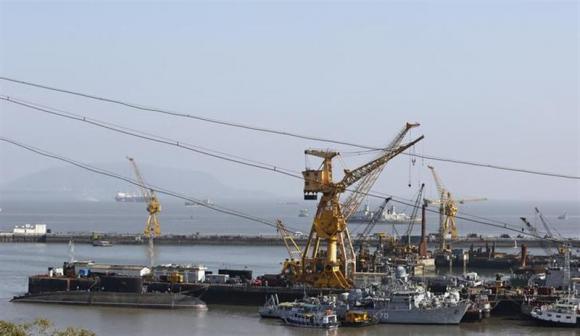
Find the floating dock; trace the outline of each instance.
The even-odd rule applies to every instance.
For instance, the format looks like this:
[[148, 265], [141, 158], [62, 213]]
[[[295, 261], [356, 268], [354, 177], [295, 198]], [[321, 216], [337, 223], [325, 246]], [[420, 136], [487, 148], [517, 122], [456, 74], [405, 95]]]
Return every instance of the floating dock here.
[[206, 304], [201, 300], [195, 297], [176, 293], [131, 293], [113, 292], [91, 291], [74, 291], [61, 291], [37, 293], [14, 297], [10, 302], [25, 303], [47, 303], [54, 304], [87, 305], [123, 307], [142, 308], [169, 309], [207, 309]]

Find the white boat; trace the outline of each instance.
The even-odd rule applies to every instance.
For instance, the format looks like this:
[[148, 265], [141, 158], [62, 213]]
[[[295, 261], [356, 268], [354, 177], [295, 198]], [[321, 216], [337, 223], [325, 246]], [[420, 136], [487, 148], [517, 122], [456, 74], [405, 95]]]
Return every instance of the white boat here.
[[[410, 216], [403, 212], [397, 212], [394, 206], [392, 206], [387, 209], [385, 209], [378, 219], [377, 224], [408, 224], [411, 220]], [[364, 209], [355, 213], [347, 220], [351, 223], [368, 223], [373, 217], [375, 212], [370, 210], [370, 206], [366, 204]], [[421, 221], [420, 216], [417, 216], [414, 221], [414, 223], [420, 223]]]
[[474, 272], [467, 272], [469, 273], [465, 273], [458, 277], [458, 283], [464, 285], [469, 288], [478, 287], [483, 285], [483, 282], [479, 276], [478, 273]]
[[298, 216], [301, 217], [308, 217], [309, 214], [308, 209], [301, 209]]
[[339, 325], [336, 313], [330, 308], [314, 304], [301, 304], [293, 307], [289, 310], [280, 315], [285, 324], [298, 327], [310, 328], [333, 329], [338, 327]]
[[548, 305], [544, 305], [534, 308], [531, 312], [531, 317], [538, 322], [545, 324], [548, 324], [560, 326], [580, 326], [580, 298], [565, 298], [557, 301], [556, 303]]
[[205, 199], [200, 202], [185, 201], [184, 204], [185, 206], [189, 207], [193, 207], [205, 205], [212, 206], [210, 205], [215, 205], [215, 203], [209, 199]]
[[92, 242], [92, 245], [95, 247], [111, 247], [112, 245], [113, 244], [109, 241], [105, 240], [96, 240]]

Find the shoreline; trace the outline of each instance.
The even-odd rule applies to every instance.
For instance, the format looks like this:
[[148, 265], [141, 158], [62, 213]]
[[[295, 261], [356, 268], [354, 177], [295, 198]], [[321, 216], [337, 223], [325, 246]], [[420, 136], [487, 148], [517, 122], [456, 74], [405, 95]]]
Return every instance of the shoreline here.
[[[72, 240], [75, 244], [91, 244], [95, 241], [108, 241], [114, 245], [147, 245], [148, 239], [140, 234], [119, 234], [113, 233], [101, 234], [95, 239], [92, 232], [84, 233], [52, 233], [44, 235], [23, 235], [8, 233], [0, 233], [0, 243], [60, 243], [65, 244]], [[157, 245], [234, 245], [243, 246], [247, 245], [256, 246], [284, 246], [283, 240], [279, 236], [269, 235], [216, 235], [182, 235], [166, 234], [154, 239]], [[450, 243], [452, 247], [469, 248], [473, 243], [474, 247], [484, 247], [487, 243], [490, 247], [493, 243], [498, 248], [514, 247], [514, 240], [520, 246], [524, 244], [531, 248], [540, 247], [557, 247], [555, 242], [538, 239], [526, 239], [493, 237], [471, 238], [461, 237], [457, 240]], [[294, 238], [297, 244], [303, 247], [308, 239], [303, 236]], [[566, 241], [576, 248], [580, 247], [580, 239], [570, 239]], [[412, 244], [418, 244], [420, 236], [411, 236]], [[438, 244], [436, 240], [432, 240], [427, 242], [429, 247], [434, 247]], [[374, 237], [366, 241], [372, 245], [378, 241]], [[355, 238], [352, 243], [360, 246], [360, 240]]]

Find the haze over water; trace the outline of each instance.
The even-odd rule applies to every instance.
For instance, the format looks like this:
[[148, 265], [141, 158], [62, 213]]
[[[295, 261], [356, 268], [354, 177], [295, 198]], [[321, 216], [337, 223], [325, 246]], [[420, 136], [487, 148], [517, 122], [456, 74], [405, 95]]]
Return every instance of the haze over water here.
[[[387, 144], [406, 122], [422, 123], [411, 135], [425, 134], [425, 139], [413, 149], [416, 153], [570, 175], [580, 176], [579, 2], [573, 1], [303, 2], [102, 2], [0, 1], [0, 75], [205, 117], [379, 147]], [[312, 218], [298, 218], [299, 211], [306, 207], [313, 214], [316, 203], [301, 202], [302, 181], [151, 142], [33, 110], [0, 100], [0, 135], [87, 163], [123, 163], [115, 172], [132, 176], [124, 157], [133, 156], [141, 164], [167, 167], [155, 174], [145, 167], [146, 180], [202, 199], [213, 195], [198, 190], [201, 184], [163, 180], [163, 175], [193, 176], [223, 185], [218, 194], [250, 195], [215, 202], [272, 221], [279, 218], [290, 228], [308, 233]], [[62, 326], [73, 325], [89, 328], [102, 335], [321, 335], [325, 332], [282, 327], [278, 322], [259, 320], [256, 307], [212, 307], [204, 312], [79, 307], [8, 303], [11, 297], [25, 292], [28, 275], [41, 273], [69, 258], [66, 244], [0, 244], [0, 320], [25, 321], [42, 315]], [[408, 183], [426, 182], [429, 198], [435, 189], [426, 166], [435, 165], [445, 184], [457, 197], [486, 197], [491, 200], [460, 206], [460, 211], [496, 222], [500, 228], [457, 219], [460, 233], [518, 234], [500, 229], [503, 224], [519, 230], [524, 215], [543, 232], [532, 207], [538, 206], [561, 235], [580, 237], [580, 181], [424, 160], [413, 166], [409, 158], [402, 155], [389, 163], [373, 190], [410, 198]], [[132, 109], [24, 86], [0, 80], [0, 94], [231, 154], [300, 172], [304, 167], [304, 148], [330, 148], [344, 153], [336, 169], [353, 168], [368, 161], [373, 155], [360, 155], [359, 148], [260, 133]], [[43, 170], [60, 169], [63, 164], [0, 141], [0, 231], [11, 231], [14, 225], [44, 223], [55, 232], [141, 232], [146, 219], [145, 205], [109, 201], [117, 190], [100, 190], [106, 197], [99, 202], [59, 201], [54, 197], [70, 191], [70, 184], [44, 177], [53, 188], [42, 190], [42, 200], [12, 199], [4, 187], [21, 178], [26, 181], [13, 191], [39, 193]], [[252, 268], [256, 274], [277, 272], [286, 253], [283, 247], [219, 246], [158, 246], [158, 263], [204, 263], [212, 268], [224, 266]], [[162, 199], [161, 227], [164, 234], [276, 234], [273, 228], [199, 207], [186, 209], [181, 201]], [[524, 321], [493, 318], [487, 321], [456, 326], [383, 326], [334, 332], [341, 335], [575, 335], [578, 331], [535, 327]], [[145, 263], [144, 246], [115, 246], [108, 248], [76, 245], [76, 258], [114, 263]], [[75, 178], [67, 170], [61, 176], [89, 195], [104, 184], [95, 179]], [[428, 233], [437, 231], [438, 214], [428, 213]], [[377, 225], [375, 231], [391, 232], [392, 227]], [[564, 221], [555, 218], [565, 212], [569, 215]], [[396, 204], [398, 212], [412, 210]]]
[[[46, 224], [54, 232], [101, 232], [134, 233], [141, 232], [147, 217], [144, 203], [127, 203], [110, 201], [94, 202], [25, 201], [0, 201], [0, 231], [11, 231], [14, 225], [38, 223]], [[498, 225], [499, 227], [458, 219], [459, 234], [476, 233], [495, 236], [505, 233], [515, 236], [519, 233], [502, 229], [503, 222], [513, 229], [521, 229], [522, 225], [521, 217], [526, 217], [542, 233], [546, 231], [535, 214], [534, 207], [539, 207], [556, 231], [567, 237], [580, 237], [580, 208], [576, 202], [554, 201], [484, 201], [459, 205], [460, 211], [459, 216], [477, 215], [481, 221]], [[221, 234], [276, 235], [275, 228], [222, 213], [203, 207], [186, 207], [183, 202], [170, 200], [162, 202], [163, 210], [159, 216], [163, 233], [172, 234]], [[220, 205], [272, 221], [279, 218], [288, 226], [304, 233], [309, 233], [317, 203], [293, 199], [292, 201], [215, 201]], [[427, 233], [437, 233], [439, 219], [436, 208], [432, 208], [435, 212], [427, 212]], [[374, 232], [392, 233], [392, 225], [376, 225]], [[393, 203], [396, 211], [411, 214], [412, 207]], [[396, 228], [400, 235], [406, 231], [408, 225], [397, 225]], [[301, 209], [309, 209], [309, 217], [298, 216]], [[360, 224], [351, 224], [351, 228], [355, 233], [360, 231]], [[420, 234], [420, 225], [416, 224], [413, 229], [414, 234]], [[377, 209], [378, 204], [370, 203], [371, 210]], [[566, 219], [557, 219], [562, 213], [567, 213]]]

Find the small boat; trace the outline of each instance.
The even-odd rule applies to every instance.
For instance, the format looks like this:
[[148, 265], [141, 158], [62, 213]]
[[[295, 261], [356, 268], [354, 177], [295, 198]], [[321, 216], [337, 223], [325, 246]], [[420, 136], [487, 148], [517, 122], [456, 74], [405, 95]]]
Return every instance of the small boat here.
[[293, 307], [288, 311], [284, 313], [281, 317], [285, 324], [292, 326], [308, 328], [333, 329], [339, 327], [337, 316], [333, 310], [327, 307], [324, 307], [320, 305], [308, 304], [301, 304]]
[[291, 310], [292, 308], [301, 303], [295, 302], [284, 302], [280, 303], [277, 294], [269, 296], [266, 302], [263, 306], [259, 308], [259, 315], [263, 318], [279, 318], [287, 312]]
[[568, 326], [572, 327], [576, 326], [580, 326], [580, 298], [565, 298], [557, 301], [555, 304], [543, 305], [539, 307], [535, 307], [531, 312], [531, 317], [539, 323], [560, 326]]
[[340, 324], [341, 327], [363, 327], [378, 324], [379, 321], [368, 313], [368, 311], [354, 310], [350, 310], [345, 313], [344, 319]]
[[108, 247], [112, 246], [112, 243], [110, 241], [104, 240], [96, 240], [92, 242], [92, 245], [96, 247]]
[[309, 213], [308, 214], [308, 209], [301, 209], [298, 216], [301, 217], [308, 217]]
[[564, 212], [564, 213], [558, 216], [557, 219], [562, 220], [566, 220], [567, 218], [567, 212]]
[[464, 316], [461, 321], [480, 321], [485, 318], [489, 318], [491, 314], [491, 304], [487, 295], [483, 293], [480, 293], [473, 298], [471, 303], [468, 308]]

